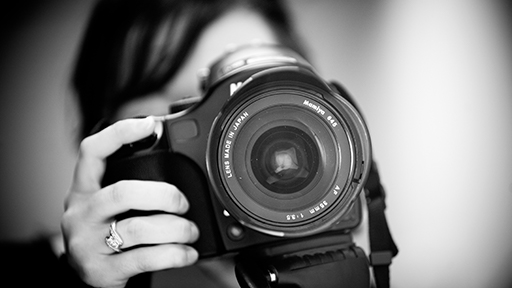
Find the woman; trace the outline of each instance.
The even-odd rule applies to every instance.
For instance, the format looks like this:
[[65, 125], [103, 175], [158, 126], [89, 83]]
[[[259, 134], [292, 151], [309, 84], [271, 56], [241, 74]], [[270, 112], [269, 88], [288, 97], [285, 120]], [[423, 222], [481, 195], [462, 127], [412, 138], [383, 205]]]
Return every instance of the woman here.
[[[198, 253], [188, 245], [198, 239], [200, 232], [194, 223], [180, 216], [187, 211], [189, 205], [185, 196], [173, 185], [161, 182], [141, 181], [121, 181], [103, 188], [100, 184], [105, 167], [105, 159], [123, 145], [146, 137], [154, 131], [156, 122], [153, 118], [122, 120], [140, 115], [167, 115], [169, 105], [185, 97], [200, 95], [197, 71], [208, 65], [232, 45], [243, 45], [255, 40], [267, 43], [281, 43], [300, 53], [302, 49], [297, 41], [281, 2], [274, 0], [186, 0], [182, 1], [146, 0], [105, 0], [99, 2], [93, 12], [78, 59], [73, 81], [82, 111], [82, 137], [87, 136], [98, 123], [106, 128], [82, 140], [74, 179], [66, 202], [62, 225], [66, 246], [66, 260], [84, 282], [91, 286], [108, 287], [124, 287], [130, 278], [141, 273], [192, 265], [198, 260]], [[132, 217], [113, 223], [116, 216], [131, 209], [167, 212], [147, 217]], [[115, 224], [111, 231], [109, 240], [105, 243], [111, 223]], [[216, 280], [211, 279], [208, 287], [213, 287]], [[122, 235], [123, 243], [116, 235]], [[228, 285], [220, 279], [220, 285]]]

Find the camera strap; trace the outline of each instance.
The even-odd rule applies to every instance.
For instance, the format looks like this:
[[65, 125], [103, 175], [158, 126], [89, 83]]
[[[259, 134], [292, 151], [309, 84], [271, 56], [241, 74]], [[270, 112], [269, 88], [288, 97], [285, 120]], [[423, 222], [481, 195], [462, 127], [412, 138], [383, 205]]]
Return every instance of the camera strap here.
[[375, 162], [373, 162], [371, 168], [369, 176], [365, 186], [369, 219], [369, 231], [370, 249], [371, 251], [369, 256], [370, 264], [373, 268], [374, 277], [377, 288], [386, 288], [390, 287], [389, 267], [393, 259], [398, 253], [398, 249], [391, 235], [387, 222], [385, 214], [386, 205], [385, 204], [385, 191], [381, 183], [377, 167]]
[[[381, 183], [376, 163], [373, 160], [371, 168], [365, 187], [366, 197], [368, 209], [369, 221], [370, 259], [370, 264], [373, 268], [374, 276], [377, 288], [387, 288], [390, 286], [389, 269], [392, 260], [398, 253], [398, 249], [392, 238], [387, 222], [385, 214], [386, 205], [385, 204], [385, 191]], [[330, 83], [332, 89], [336, 91], [345, 99], [355, 107], [362, 116], [361, 110], [357, 106], [353, 98], [340, 83], [334, 81]]]

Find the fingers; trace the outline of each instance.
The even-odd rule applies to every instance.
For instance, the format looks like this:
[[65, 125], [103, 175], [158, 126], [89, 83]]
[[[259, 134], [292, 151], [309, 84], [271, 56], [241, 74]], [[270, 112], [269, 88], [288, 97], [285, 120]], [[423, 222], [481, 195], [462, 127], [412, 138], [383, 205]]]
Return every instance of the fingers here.
[[183, 214], [189, 210], [189, 203], [184, 195], [174, 186], [164, 182], [150, 181], [124, 180], [108, 186], [93, 194], [86, 209], [90, 211], [89, 216], [92, 221], [100, 221], [104, 219], [112, 219], [113, 216], [132, 210], [153, 211], [161, 211], [176, 214]]
[[[189, 203], [183, 194], [174, 186], [168, 183], [152, 181], [124, 180], [102, 188], [101, 183], [105, 168], [105, 159], [123, 145], [134, 142], [150, 135], [155, 130], [157, 123], [151, 116], [145, 119], [136, 119], [122, 120], [91, 136], [82, 141], [73, 183], [67, 199], [61, 225], [66, 241], [66, 248], [68, 259], [84, 281], [94, 286], [123, 287], [129, 278], [142, 272], [192, 265], [198, 258], [197, 250], [185, 245], [197, 240], [199, 236], [198, 228], [194, 223], [178, 216], [185, 213], [189, 208]], [[117, 223], [117, 230], [124, 242], [120, 249], [128, 249], [122, 253], [116, 253], [106, 245], [105, 240], [109, 235], [108, 224], [119, 215], [130, 210], [160, 211], [152, 216], [125, 218]]]
[[127, 218], [117, 223], [117, 231], [125, 243], [121, 247], [125, 249], [138, 245], [140, 245], [174, 243], [182, 243], [182, 244], [195, 242], [199, 236], [199, 231], [197, 227], [193, 222], [175, 215], [165, 214], [158, 214], [150, 216]]
[[74, 190], [83, 192], [96, 191], [103, 175], [105, 167], [105, 159], [125, 144], [131, 143], [144, 138], [152, 134], [155, 129], [156, 122], [153, 117], [148, 117], [143, 119], [130, 119], [119, 121], [99, 132], [84, 139], [81, 143], [80, 147], [79, 160], [76, 167], [74, 183]]
[[159, 245], [139, 248], [122, 253], [104, 256], [100, 260], [92, 258], [88, 259], [87, 262], [82, 264], [85, 269], [79, 270], [82, 279], [91, 286], [98, 287], [124, 287], [128, 279], [140, 273], [173, 268], [178, 268], [194, 264], [198, 259], [198, 252], [194, 249], [188, 246], [179, 244], [167, 244], [163, 245]]
[[84, 157], [90, 157], [99, 159], [103, 159], [110, 155], [121, 147], [122, 145], [134, 142], [150, 135], [154, 131], [156, 123], [152, 116], [141, 119], [128, 119], [117, 122], [107, 127], [101, 131], [85, 139], [84, 140], [81, 145], [81, 152]]
[[189, 246], [178, 244], [165, 244], [139, 248], [122, 253], [113, 255], [109, 259], [113, 265], [118, 265], [121, 274], [128, 278], [141, 273], [166, 269], [183, 267], [194, 264], [198, 259], [199, 255], [196, 250]]

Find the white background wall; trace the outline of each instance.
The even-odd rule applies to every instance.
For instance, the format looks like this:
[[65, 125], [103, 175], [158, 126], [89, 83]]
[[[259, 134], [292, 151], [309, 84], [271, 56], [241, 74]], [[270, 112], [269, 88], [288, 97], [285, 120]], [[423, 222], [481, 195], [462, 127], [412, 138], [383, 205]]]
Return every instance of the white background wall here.
[[[400, 252], [391, 267], [393, 287], [508, 287], [512, 285], [512, 100], [512, 56], [511, 9], [507, 1], [447, 0], [417, 1], [325, 1], [290, 0], [300, 34], [306, 39], [315, 66], [326, 78], [339, 80], [357, 99], [366, 117], [373, 140], [374, 150], [388, 195], [388, 219]], [[0, 70], [0, 240], [27, 239], [48, 231], [58, 231], [63, 199], [71, 178], [75, 154], [72, 136], [76, 128], [76, 118], [68, 82], [74, 54], [92, 1], [34, 1], [31, 12], [15, 14], [16, 19], [3, 22]]]

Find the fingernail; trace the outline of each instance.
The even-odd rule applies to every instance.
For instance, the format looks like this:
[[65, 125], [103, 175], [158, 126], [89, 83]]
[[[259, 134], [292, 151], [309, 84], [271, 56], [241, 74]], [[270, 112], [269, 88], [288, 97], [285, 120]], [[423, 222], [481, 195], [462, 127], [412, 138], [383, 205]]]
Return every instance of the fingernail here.
[[143, 120], [139, 122], [139, 127], [142, 129], [152, 129], [155, 122], [155, 119], [154, 121], [153, 116], [149, 116], [143, 119]]
[[199, 253], [194, 249], [188, 246], [187, 247], [187, 252], [186, 250], [187, 256], [189, 263], [194, 263], [199, 257]]
[[185, 213], [189, 210], [190, 206], [188, 200], [187, 201], [186, 197], [180, 197], [180, 202], [178, 206], [178, 212], [181, 213]]
[[191, 225], [191, 237], [193, 242], [197, 241], [198, 237], [199, 239], [200, 233], [200, 232], [196, 224], [192, 222]]

